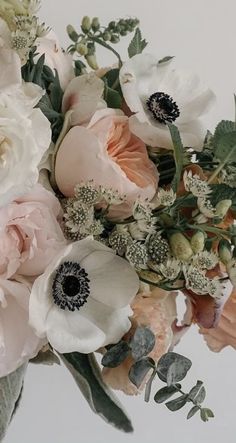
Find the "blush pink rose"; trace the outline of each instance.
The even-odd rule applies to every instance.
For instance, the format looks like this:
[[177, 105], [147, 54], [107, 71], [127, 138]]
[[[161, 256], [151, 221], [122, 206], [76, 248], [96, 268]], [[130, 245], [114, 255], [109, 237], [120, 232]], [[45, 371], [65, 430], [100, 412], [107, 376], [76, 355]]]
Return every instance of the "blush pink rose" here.
[[[152, 358], [157, 362], [163, 354], [165, 354], [171, 346], [173, 337], [172, 326], [177, 316], [176, 305], [176, 296], [174, 293], [170, 293], [158, 288], [156, 288], [149, 292], [140, 292], [135, 298], [131, 306], [133, 313], [131, 320], [132, 324], [132, 328], [126, 337], [128, 338], [132, 336], [137, 326], [145, 326], [151, 329], [154, 334], [156, 339], [156, 343], [153, 350], [149, 355]], [[132, 358], [128, 357], [121, 365], [115, 368], [103, 368], [103, 375], [104, 381], [114, 389], [120, 390], [129, 395], [135, 395], [142, 391], [147, 380], [146, 379], [139, 389], [129, 380], [128, 374], [131, 367], [134, 362]]]
[[0, 210], [0, 278], [8, 279], [13, 277], [15, 274], [27, 276], [36, 276], [42, 273], [53, 258], [65, 245], [65, 240], [62, 231], [58, 222], [58, 218], [61, 210], [60, 205], [56, 197], [50, 192], [46, 190], [38, 183], [30, 193], [16, 200]]
[[14, 281], [0, 279], [0, 377], [5, 376], [15, 370], [30, 359], [36, 356], [39, 351], [45, 343], [45, 340], [39, 339], [35, 334], [33, 330], [29, 325], [28, 318], [28, 307], [31, 287], [24, 284]]
[[57, 155], [55, 167], [55, 175], [57, 184], [60, 190], [65, 196], [70, 197], [74, 195], [74, 187], [81, 182], [86, 182], [93, 180], [95, 184], [118, 191], [122, 195], [126, 195], [126, 203], [119, 206], [112, 214], [113, 217], [126, 217], [130, 215], [132, 211], [131, 209], [134, 202], [137, 198], [143, 199], [152, 199], [156, 193], [158, 181], [158, 174], [155, 166], [148, 157], [146, 146], [141, 140], [130, 132], [129, 127], [129, 119], [120, 111], [109, 109], [97, 110], [87, 127], [81, 126], [75, 126], [68, 132], [61, 144]]

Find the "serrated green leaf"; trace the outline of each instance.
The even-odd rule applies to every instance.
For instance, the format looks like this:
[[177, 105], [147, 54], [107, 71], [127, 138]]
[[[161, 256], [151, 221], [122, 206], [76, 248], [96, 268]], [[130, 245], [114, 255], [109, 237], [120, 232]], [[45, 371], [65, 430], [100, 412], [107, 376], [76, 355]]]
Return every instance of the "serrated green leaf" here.
[[93, 354], [82, 354], [75, 352], [64, 354], [61, 357], [67, 368], [68, 368], [92, 410], [100, 416], [107, 422], [111, 424], [117, 428], [126, 432], [132, 432], [133, 428], [130, 420], [124, 411], [119, 401], [113, 393], [103, 381], [100, 369]]
[[158, 61], [158, 64], [161, 64], [166, 63], [173, 59], [175, 57], [173, 56], [166, 56], [164, 57]]
[[150, 369], [153, 369], [155, 363], [154, 362], [151, 358], [146, 358], [135, 362], [130, 369], [129, 374], [129, 378], [132, 383], [138, 388], [140, 387], [146, 376], [149, 373]]
[[215, 157], [223, 162], [223, 164], [226, 164], [230, 162], [236, 162], [236, 132], [235, 130], [232, 132], [226, 133], [221, 136], [217, 142], [215, 146], [216, 146], [214, 151]]
[[191, 361], [185, 357], [179, 354], [172, 352], [168, 352], [162, 356], [157, 365], [157, 372], [158, 376], [162, 381], [167, 382], [168, 371], [171, 365], [173, 364], [177, 364], [179, 366], [176, 366], [179, 371], [181, 367], [181, 373], [180, 371], [178, 376], [182, 378], [176, 380], [176, 381], [180, 381], [184, 378], [191, 367], [192, 365]]
[[214, 416], [214, 414], [210, 409], [206, 408], [201, 408], [200, 413], [200, 414], [202, 421], [206, 422], [210, 419], [208, 418], [213, 418]]
[[139, 28], [136, 28], [136, 30], [133, 39], [132, 39], [128, 48], [128, 53], [130, 58], [131, 58], [136, 55], [142, 53], [142, 52], [147, 45], [147, 43], [145, 39], [142, 39], [142, 37], [141, 32]]
[[154, 397], [154, 401], [157, 403], [162, 403], [169, 399], [169, 398], [177, 392], [178, 392], [178, 389], [181, 389], [181, 385], [180, 384], [176, 384], [176, 386], [169, 386], [162, 388], [158, 391], [157, 392]]
[[223, 136], [227, 134], [235, 131], [235, 123], [232, 121], [226, 120], [222, 120], [217, 126], [214, 133], [213, 139], [213, 143], [216, 145], [217, 145], [221, 138]]
[[120, 341], [120, 342], [110, 348], [103, 357], [101, 362], [104, 367], [108, 367], [113, 368], [119, 366], [127, 357], [130, 353], [130, 348], [126, 341]]
[[181, 176], [184, 164], [184, 156], [185, 152], [178, 129], [175, 125], [171, 124], [167, 124], [171, 135], [173, 145], [176, 170], [175, 175], [172, 181], [171, 186], [175, 193], [177, 191], [181, 178]]
[[212, 192], [213, 193], [209, 194], [209, 199], [214, 207], [215, 207], [218, 202], [222, 200], [228, 200], [228, 199], [232, 200], [232, 205], [236, 205], [236, 189], [229, 186], [225, 184], [219, 184], [215, 185], [211, 185]]
[[0, 379], [0, 397], [1, 401], [0, 428], [0, 442], [4, 438], [9, 424], [16, 409], [17, 404], [18, 404], [22, 389], [24, 377], [26, 371], [27, 365], [23, 365], [15, 371], [7, 376]]
[[189, 399], [193, 401], [198, 394], [200, 390], [203, 385], [203, 382], [201, 381], [197, 381], [196, 385], [190, 390], [188, 395]]
[[137, 328], [130, 342], [130, 345], [132, 353], [134, 360], [139, 360], [143, 357], [147, 356], [153, 349], [155, 345], [155, 336], [151, 330], [149, 328], [140, 326], [142, 327]]
[[184, 394], [179, 397], [166, 403], [166, 406], [169, 410], [173, 412], [178, 410], [185, 406], [188, 400], [188, 395], [186, 394]]
[[190, 410], [187, 416], [187, 419], [189, 419], [193, 417], [200, 409], [198, 406], [193, 406]]

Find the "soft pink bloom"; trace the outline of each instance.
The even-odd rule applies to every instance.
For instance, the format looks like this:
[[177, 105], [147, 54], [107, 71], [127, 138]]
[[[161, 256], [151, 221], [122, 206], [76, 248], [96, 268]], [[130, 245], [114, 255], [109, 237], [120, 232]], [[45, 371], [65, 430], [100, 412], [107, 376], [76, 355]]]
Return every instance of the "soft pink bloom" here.
[[[175, 294], [167, 292], [158, 288], [154, 288], [151, 292], [142, 292], [137, 295], [132, 304], [133, 316], [131, 319], [133, 325], [131, 330], [129, 336], [133, 333], [137, 326], [146, 326], [150, 328], [155, 335], [156, 341], [155, 347], [149, 355], [152, 358], [157, 362], [163, 354], [167, 352], [172, 342], [173, 334], [172, 329], [172, 325], [175, 320], [177, 315], [176, 308]], [[128, 377], [128, 373], [131, 366], [134, 363], [132, 358], [127, 358], [121, 365], [116, 368], [105, 368], [103, 371], [103, 375], [105, 382], [109, 384], [113, 389], [121, 390], [129, 395], [136, 395], [144, 388], [145, 384], [144, 382], [139, 390], [131, 383]]]
[[74, 76], [73, 63], [72, 56], [66, 53], [61, 49], [58, 39], [56, 35], [53, 31], [50, 31], [45, 37], [41, 37], [36, 40], [37, 50], [36, 52], [40, 55], [45, 54], [45, 63], [54, 73], [55, 69], [57, 71], [61, 87], [64, 90]]
[[209, 347], [213, 351], [218, 352], [222, 350], [225, 346], [231, 346], [236, 350], [236, 291], [234, 290], [225, 305], [217, 327], [209, 329], [200, 328], [200, 333], [203, 334], [206, 341]]
[[145, 144], [137, 137], [130, 132], [129, 127], [129, 120], [122, 112], [110, 109], [96, 111], [87, 127], [79, 126], [73, 127], [67, 134], [62, 142], [57, 155], [55, 169], [55, 175], [57, 184], [61, 192], [68, 197], [73, 196], [75, 186], [81, 182], [86, 182], [93, 180], [96, 185], [101, 185], [107, 188], [111, 188], [126, 196], [126, 203], [116, 208], [112, 215], [115, 217], [123, 217], [131, 215], [131, 208], [135, 200], [139, 197], [142, 199], [152, 199], [156, 192], [158, 180], [158, 174], [155, 166], [150, 160], [148, 156]]
[[15, 273], [26, 276], [36, 276], [42, 273], [53, 258], [65, 245], [65, 240], [62, 231], [58, 222], [58, 218], [60, 214], [60, 205], [56, 197], [51, 193], [38, 184], [33, 189], [30, 193], [19, 198], [8, 205], [0, 209], [0, 278], [12, 278]]
[[31, 287], [28, 287], [24, 284], [14, 281], [0, 279], [0, 378], [15, 370], [24, 363], [35, 356], [45, 343], [45, 340], [39, 339], [35, 334], [33, 330], [29, 325], [28, 320], [28, 308], [30, 292]]

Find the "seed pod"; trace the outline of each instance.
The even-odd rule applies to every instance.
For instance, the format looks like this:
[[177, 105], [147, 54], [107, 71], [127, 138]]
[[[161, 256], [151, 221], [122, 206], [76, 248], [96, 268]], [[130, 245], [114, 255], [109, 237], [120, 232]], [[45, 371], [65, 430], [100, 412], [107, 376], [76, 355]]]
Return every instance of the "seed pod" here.
[[194, 254], [196, 254], [203, 251], [204, 250], [205, 242], [205, 236], [203, 232], [202, 231], [199, 231], [195, 232], [191, 239], [190, 243]]
[[99, 69], [99, 66], [98, 66], [95, 54], [91, 54], [93, 55], [86, 55], [85, 57], [88, 64], [93, 70], [95, 70]]
[[221, 201], [217, 203], [216, 208], [216, 214], [215, 212], [216, 217], [223, 218], [224, 218], [230, 208], [232, 204], [232, 200], [226, 199], [225, 200], [221, 200]]
[[100, 28], [100, 24], [99, 19], [98, 17], [94, 17], [92, 20], [92, 24], [91, 25], [94, 32], [98, 31]]
[[84, 33], [88, 33], [90, 31], [91, 27], [91, 21], [89, 17], [88, 16], [84, 16], [82, 20], [81, 28]]
[[219, 256], [221, 260], [225, 265], [231, 261], [232, 257], [232, 252], [231, 245], [227, 240], [223, 239], [221, 239], [219, 243], [218, 250]]
[[107, 31], [105, 31], [102, 36], [104, 41], [110, 41], [111, 39], [111, 33]]
[[88, 54], [88, 49], [86, 45], [81, 43], [76, 45], [76, 50], [80, 55], [84, 56]]
[[71, 40], [76, 43], [78, 41], [79, 37], [79, 36], [76, 31], [72, 25], [68, 25], [67, 28], [67, 32]]
[[172, 234], [169, 241], [173, 255], [178, 259], [185, 262], [189, 260], [193, 254], [193, 251], [191, 247], [190, 243], [186, 237], [181, 233], [179, 232], [175, 232], [177, 233]]

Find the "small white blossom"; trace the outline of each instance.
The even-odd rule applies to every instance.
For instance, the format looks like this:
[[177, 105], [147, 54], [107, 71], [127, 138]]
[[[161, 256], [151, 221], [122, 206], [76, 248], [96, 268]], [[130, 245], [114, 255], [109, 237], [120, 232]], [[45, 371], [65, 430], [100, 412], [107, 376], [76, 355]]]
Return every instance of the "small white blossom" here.
[[214, 298], [218, 299], [222, 297], [223, 295], [224, 286], [223, 285], [220, 281], [221, 280], [215, 279], [209, 279], [208, 287], [208, 291], [209, 295], [210, 295]]
[[170, 281], [175, 280], [178, 276], [182, 268], [181, 263], [179, 260], [173, 258], [169, 258], [166, 262], [160, 264], [159, 269], [163, 276]]
[[184, 186], [186, 190], [186, 191], [191, 192], [194, 196], [199, 197], [203, 197], [203, 198], [210, 194], [212, 191], [206, 181], [201, 180], [200, 176], [196, 174], [193, 175], [192, 171], [190, 169], [189, 171], [185, 171], [183, 176]]
[[192, 265], [198, 268], [203, 269], [211, 270], [212, 269], [218, 264], [219, 260], [218, 256], [213, 252], [203, 251], [197, 254], [192, 257]]
[[89, 205], [93, 205], [97, 203], [101, 200], [101, 193], [96, 187], [93, 181], [90, 181], [86, 183], [83, 182], [79, 184], [75, 187], [75, 198], [79, 201], [85, 204]]
[[148, 235], [153, 234], [156, 232], [156, 225], [155, 227], [156, 221], [156, 219], [157, 218], [153, 217], [149, 220], [142, 219], [132, 223], [127, 224], [128, 230], [133, 239], [138, 240], [144, 240]]
[[202, 295], [208, 293], [209, 289], [208, 290], [209, 280], [205, 275], [205, 271], [201, 270], [200, 269], [193, 266], [188, 266], [190, 267], [184, 267], [183, 270], [186, 282], [186, 288], [191, 290], [195, 293]]
[[131, 264], [135, 267], [139, 269], [146, 269], [146, 267], [148, 259], [148, 253], [145, 245], [137, 241], [134, 241], [128, 245], [125, 256], [130, 263]]
[[157, 195], [154, 198], [151, 204], [155, 206], [153, 207], [157, 207], [161, 206], [168, 207], [172, 206], [176, 199], [176, 194], [173, 190], [173, 189], [166, 190], [162, 188], [159, 188]]
[[100, 190], [102, 198], [110, 205], [118, 205], [124, 203], [126, 199], [126, 195], [121, 195], [118, 191], [114, 190], [111, 187], [110, 189], [108, 188], [100, 187]]
[[123, 256], [125, 253], [127, 249], [128, 244], [132, 242], [132, 240], [130, 236], [127, 232], [123, 231], [118, 231], [117, 229], [113, 231], [109, 237], [109, 246], [119, 255]]
[[134, 203], [133, 210], [133, 216], [135, 220], [150, 220], [150, 219], [152, 216], [152, 209], [149, 201], [145, 201], [145, 202], [138, 200]]
[[211, 202], [207, 199], [203, 197], [199, 197], [197, 200], [197, 204], [200, 212], [206, 217], [208, 218], [212, 218], [216, 216], [216, 210], [213, 206]]
[[160, 234], [157, 233], [149, 237], [147, 246], [148, 248], [148, 252], [151, 259], [152, 260], [158, 264], [166, 261], [170, 251], [169, 243], [166, 239], [162, 238]]

